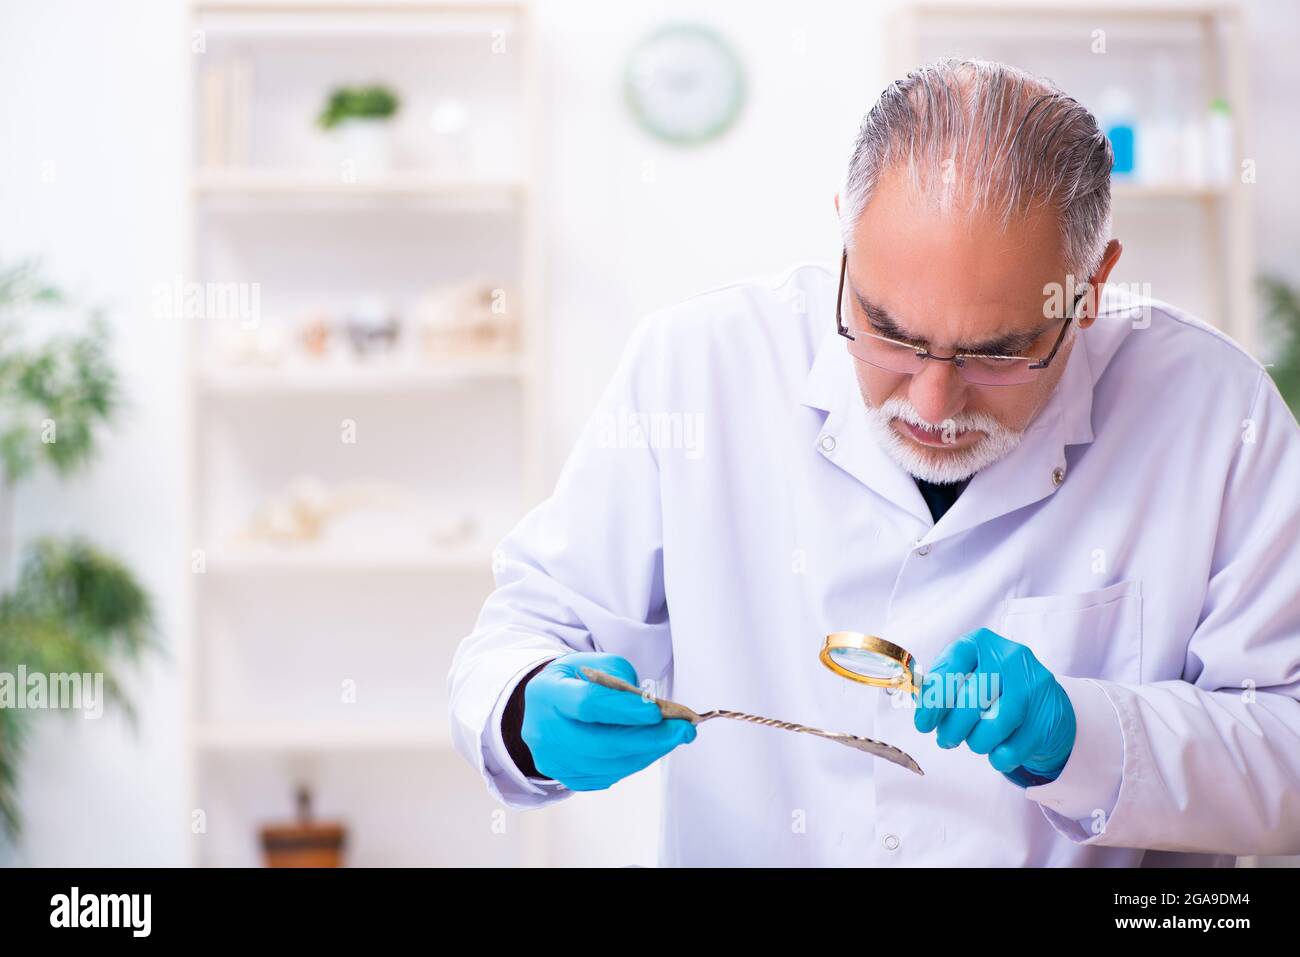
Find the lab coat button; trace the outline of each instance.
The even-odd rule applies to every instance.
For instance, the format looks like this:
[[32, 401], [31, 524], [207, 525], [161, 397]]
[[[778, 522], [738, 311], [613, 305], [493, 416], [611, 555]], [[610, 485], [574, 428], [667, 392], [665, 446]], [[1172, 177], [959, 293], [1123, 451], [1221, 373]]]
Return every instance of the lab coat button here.
[[1056, 467], [1052, 473], [1052, 479], [1054, 486], [1058, 487], [1063, 483], [1065, 475], [1065, 469], [1061, 467]]
[[899, 839], [896, 835], [890, 834], [885, 836], [882, 843], [886, 849], [892, 851], [897, 849], [901, 843]]
[[836, 445], [836, 441], [834, 437], [830, 435], [826, 435], [821, 438], [820, 443], [820, 447], [823, 451], [828, 453], [834, 451]]
[[919, 546], [916, 550], [918, 555], [923, 557], [927, 556], [930, 552], [930, 545], [927, 544]]

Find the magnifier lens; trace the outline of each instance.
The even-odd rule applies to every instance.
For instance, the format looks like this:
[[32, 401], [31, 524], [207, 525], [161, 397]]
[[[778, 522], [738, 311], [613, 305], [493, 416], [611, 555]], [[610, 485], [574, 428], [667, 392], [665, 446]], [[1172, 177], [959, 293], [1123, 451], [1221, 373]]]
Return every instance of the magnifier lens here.
[[899, 679], [903, 676], [904, 671], [901, 663], [881, 653], [867, 649], [847, 648], [830, 648], [829, 654], [833, 661], [844, 669], [862, 677], [888, 681]]
[[916, 679], [913, 656], [903, 648], [877, 636], [863, 633], [842, 631], [828, 634], [820, 654], [820, 659], [824, 665], [843, 677], [877, 687], [897, 687], [912, 689]]

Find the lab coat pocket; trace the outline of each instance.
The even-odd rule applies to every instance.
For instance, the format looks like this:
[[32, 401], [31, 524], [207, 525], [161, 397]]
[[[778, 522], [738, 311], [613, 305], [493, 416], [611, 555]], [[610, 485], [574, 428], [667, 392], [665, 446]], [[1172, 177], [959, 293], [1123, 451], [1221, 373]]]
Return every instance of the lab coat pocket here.
[[1021, 597], [1006, 600], [997, 630], [1003, 636], [1028, 646], [1041, 663], [1058, 676], [1087, 677], [1134, 683], [1141, 682], [1142, 622], [1141, 582], [1128, 579], [1098, 590], [1066, 595]]

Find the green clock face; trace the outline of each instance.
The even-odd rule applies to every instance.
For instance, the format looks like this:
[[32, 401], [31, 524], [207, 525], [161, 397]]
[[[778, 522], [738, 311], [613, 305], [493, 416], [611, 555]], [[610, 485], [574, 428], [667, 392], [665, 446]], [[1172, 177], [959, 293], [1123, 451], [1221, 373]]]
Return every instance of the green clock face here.
[[739, 113], [744, 99], [744, 75], [738, 59], [731, 49], [717, 33], [703, 26], [691, 24], [671, 24], [657, 30], [634, 49], [627, 65], [625, 89], [630, 108], [642, 126], [650, 133], [664, 140], [680, 144], [699, 143], [715, 138], [731, 125]]

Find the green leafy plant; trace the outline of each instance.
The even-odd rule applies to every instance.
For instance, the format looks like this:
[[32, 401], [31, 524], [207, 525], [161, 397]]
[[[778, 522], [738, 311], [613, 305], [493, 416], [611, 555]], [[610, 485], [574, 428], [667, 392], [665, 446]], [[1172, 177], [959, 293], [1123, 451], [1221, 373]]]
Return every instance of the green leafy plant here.
[[387, 87], [377, 85], [365, 87], [340, 87], [333, 91], [317, 121], [322, 128], [328, 130], [349, 119], [368, 118], [373, 119], [390, 117], [396, 113], [400, 105], [399, 97]]
[[[102, 693], [106, 702], [116, 702], [133, 724], [135, 711], [123, 693], [112, 665], [121, 658], [135, 659], [154, 642], [150, 631], [151, 611], [148, 597], [121, 563], [80, 539], [67, 542], [41, 538], [29, 548], [16, 589], [0, 598], [0, 671], [16, 676], [18, 665], [25, 665], [27, 673], [103, 675]], [[11, 837], [19, 832], [20, 817], [17, 805], [18, 764], [33, 711], [0, 706], [0, 820]]]
[[[0, 320], [9, 320], [10, 326], [0, 326], [0, 468], [11, 485], [43, 460], [65, 475], [89, 460], [93, 452], [93, 431], [96, 424], [108, 421], [114, 409], [116, 381], [106, 356], [107, 328], [100, 316], [92, 316], [89, 333], [55, 339], [26, 349], [18, 344], [18, 329], [12, 324], [15, 314], [33, 305], [63, 302], [57, 290], [36, 280], [30, 264], [0, 270]], [[52, 432], [32, 425], [49, 421]]]
[[1269, 331], [1275, 338], [1276, 355], [1269, 369], [1281, 393], [1294, 413], [1300, 416], [1300, 295], [1294, 287], [1277, 277], [1265, 276], [1259, 280], [1264, 314]]
[[[44, 465], [61, 475], [69, 475], [92, 461], [98, 429], [108, 423], [119, 405], [116, 375], [107, 358], [107, 327], [99, 316], [92, 318], [88, 332], [51, 339], [37, 346], [20, 346], [18, 321], [35, 307], [65, 302], [59, 291], [42, 281], [31, 264], [0, 268], [0, 492], [0, 507], [11, 511], [16, 482]], [[103, 696], [133, 721], [134, 713], [113, 668], [122, 660], [137, 660], [146, 648], [154, 647], [150, 599], [123, 565], [82, 539], [60, 541], [48, 537], [35, 540], [26, 549], [15, 588], [0, 596], [0, 673], [16, 683], [20, 665], [29, 673], [103, 675]], [[13, 838], [20, 830], [17, 789], [23, 746], [36, 712], [0, 704], [0, 826]], [[0, 568], [7, 565], [10, 546], [7, 534], [0, 536]], [[7, 530], [10, 515], [0, 515]]]

